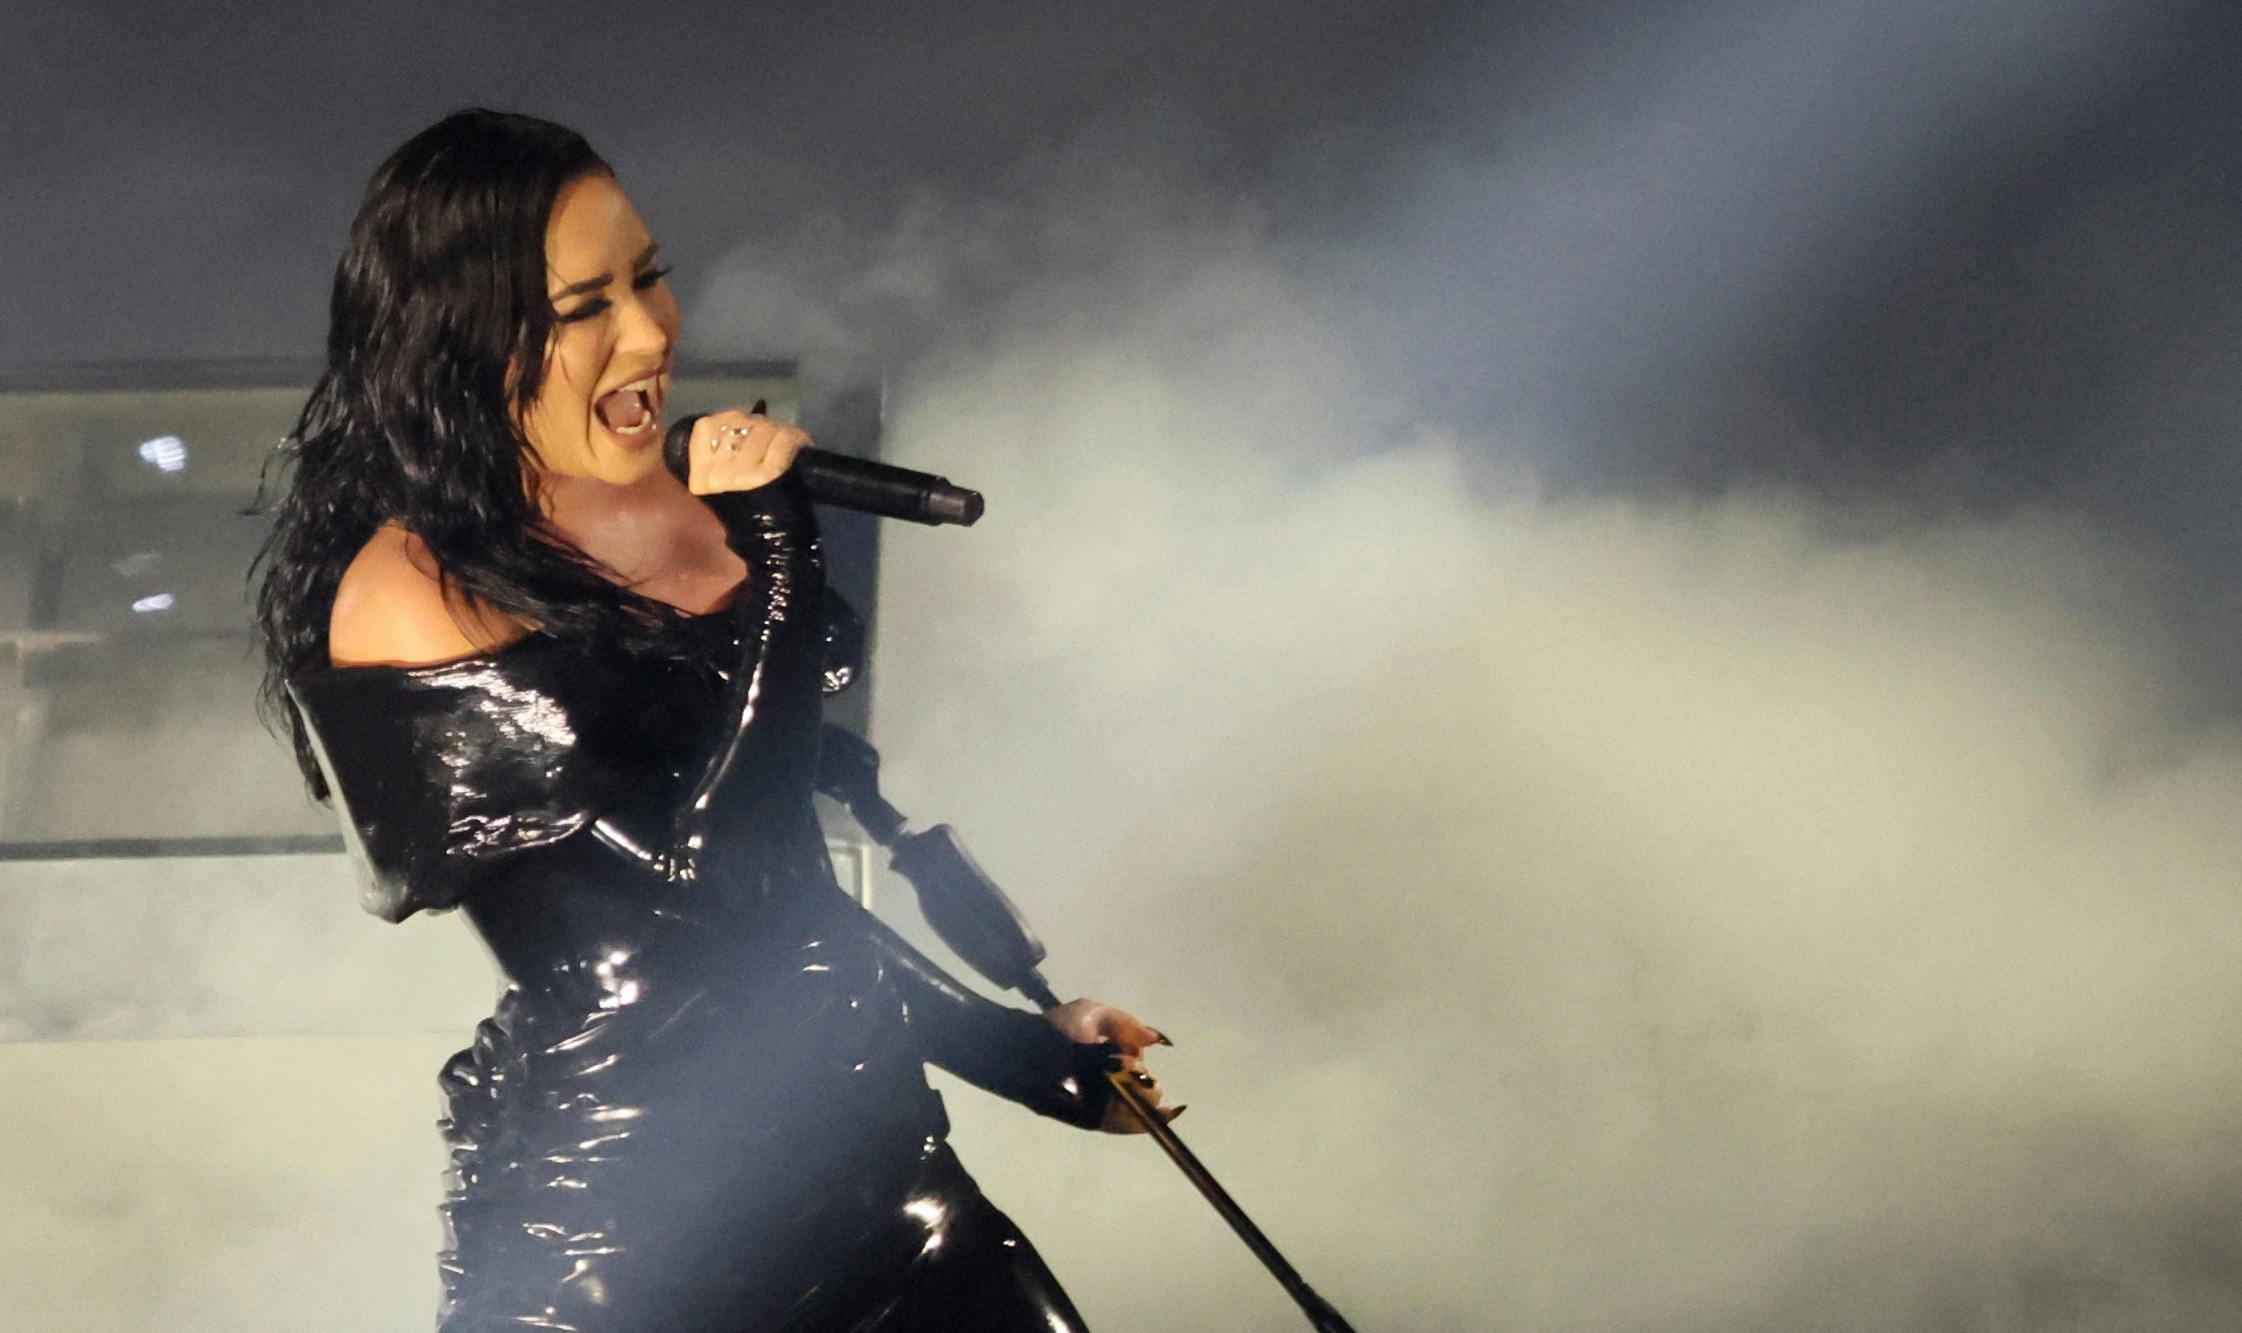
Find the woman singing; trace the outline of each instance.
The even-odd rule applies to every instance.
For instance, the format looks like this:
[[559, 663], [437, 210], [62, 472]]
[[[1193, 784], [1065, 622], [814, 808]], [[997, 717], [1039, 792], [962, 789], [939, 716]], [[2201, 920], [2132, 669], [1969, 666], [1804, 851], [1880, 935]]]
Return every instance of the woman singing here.
[[496, 1011], [441, 1073], [450, 1150], [442, 1330], [1074, 1330], [1080, 1319], [1032, 1248], [979, 1192], [945, 1145], [946, 1119], [922, 1061], [1084, 1128], [1123, 1122], [1104, 1074], [1160, 1036], [1124, 1013], [1081, 1000], [1042, 1018], [973, 996], [879, 924], [836, 886], [812, 807], [829, 636], [815, 522], [789, 466], [809, 437], [755, 413], [717, 412], [693, 427], [689, 482], [663, 466], [664, 410], [679, 319], [654, 242], [608, 167], [576, 133], [536, 119], [470, 110], [408, 141], [376, 172], [336, 273], [325, 368], [283, 453], [290, 463], [259, 569], [267, 705], [288, 728], [311, 793], [336, 805], [367, 884], [367, 907], [389, 921], [456, 906], [489, 946], [507, 982]]

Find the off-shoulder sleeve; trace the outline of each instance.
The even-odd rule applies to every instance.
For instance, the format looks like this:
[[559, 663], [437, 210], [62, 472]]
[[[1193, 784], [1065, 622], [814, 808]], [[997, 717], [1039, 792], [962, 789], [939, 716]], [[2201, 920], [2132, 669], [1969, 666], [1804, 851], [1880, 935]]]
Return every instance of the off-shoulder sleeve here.
[[[797, 859], [816, 761], [819, 693], [828, 673], [821, 561], [812, 511], [797, 482], [788, 478], [755, 490], [706, 497], [750, 571], [728, 615], [735, 650], [719, 665], [713, 714], [693, 696], [664, 695], [650, 677], [635, 691], [607, 672], [648, 670], [598, 658], [591, 647], [535, 634], [495, 654], [427, 667], [353, 667], [306, 671], [289, 682], [361, 873], [364, 906], [388, 921], [454, 905], [516, 854], [588, 831], [656, 875], [677, 882], [701, 879], [717, 859], [740, 881], [760, 880], [776, 867], [770, 849], [790, 849]], [[692, 735], [678, 745], [676, 728], [689, 722]]]
[[333, 794], [347, 842], [361, 871], [364, 906], [376, 915], [397, 922], [417, 911], [449, 907], [513, 853], [556, 842], [589, 825], [634, 776], [612, 762], [613, 747], [585, 742], [609, 722], [572, 705], [559, 686], [572, 664], [556, 642], [533, 638], [494, 656], [423, 668], [345, 668], [307, 673], [289, 685]]

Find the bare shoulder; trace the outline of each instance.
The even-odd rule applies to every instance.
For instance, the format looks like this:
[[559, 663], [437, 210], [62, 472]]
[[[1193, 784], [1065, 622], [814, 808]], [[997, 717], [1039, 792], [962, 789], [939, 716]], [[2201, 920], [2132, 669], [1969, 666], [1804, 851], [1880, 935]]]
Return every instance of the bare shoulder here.
[[527, 630], [498, 612], [475, 608], [445, 594], [436, 563], [423, 545], [399, 525], [391, 522], [378, 529], [344, 571], [331, 611], [328, 636], [330, 661], [337, 666], [434, 664], [488, 652], [522, 636]]

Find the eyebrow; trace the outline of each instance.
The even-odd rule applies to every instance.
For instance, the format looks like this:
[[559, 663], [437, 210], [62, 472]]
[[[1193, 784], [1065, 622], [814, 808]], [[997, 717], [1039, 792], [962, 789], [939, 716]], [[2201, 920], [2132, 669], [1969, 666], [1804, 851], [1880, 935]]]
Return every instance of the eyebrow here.
[[[569, 297], [588, 294], [604, 287], [612, 280], [612, 274], [604, 271], [596, 276], [571, 284], [551, 293], [548, 299], [556, 302]], [[652, 243], [633, 261], [633, 269], [641, 269], [652, 263], [658, 252], [658, 243]]]

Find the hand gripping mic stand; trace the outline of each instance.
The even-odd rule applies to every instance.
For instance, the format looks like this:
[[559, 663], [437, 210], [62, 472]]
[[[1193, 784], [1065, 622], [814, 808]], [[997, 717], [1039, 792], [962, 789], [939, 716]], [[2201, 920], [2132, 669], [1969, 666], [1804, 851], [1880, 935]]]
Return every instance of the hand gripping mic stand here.
[[[1047, 951], [1009, 898], [975, 863], [952, 828], [940, 824], [918, 832], [904, 832], [905, 817], [879, 794], [877, 749], [858, 736], [830, 724], [824, 727], [819, 789], [843, 803], [871, 837], [892, 852], [891, 867], [912, 883], [927, 923], [957, 955], [999, 988], [1017, 990], [1046, 1012], [1060, 1004], [1038, 969]], [[1351, 1325], [1307, 1283], [1184, 1144], [1124, 1070], [1107, 1075], [1118, 1098], [1299, 1305], [1318, 1333], [1354, 1333]]]

